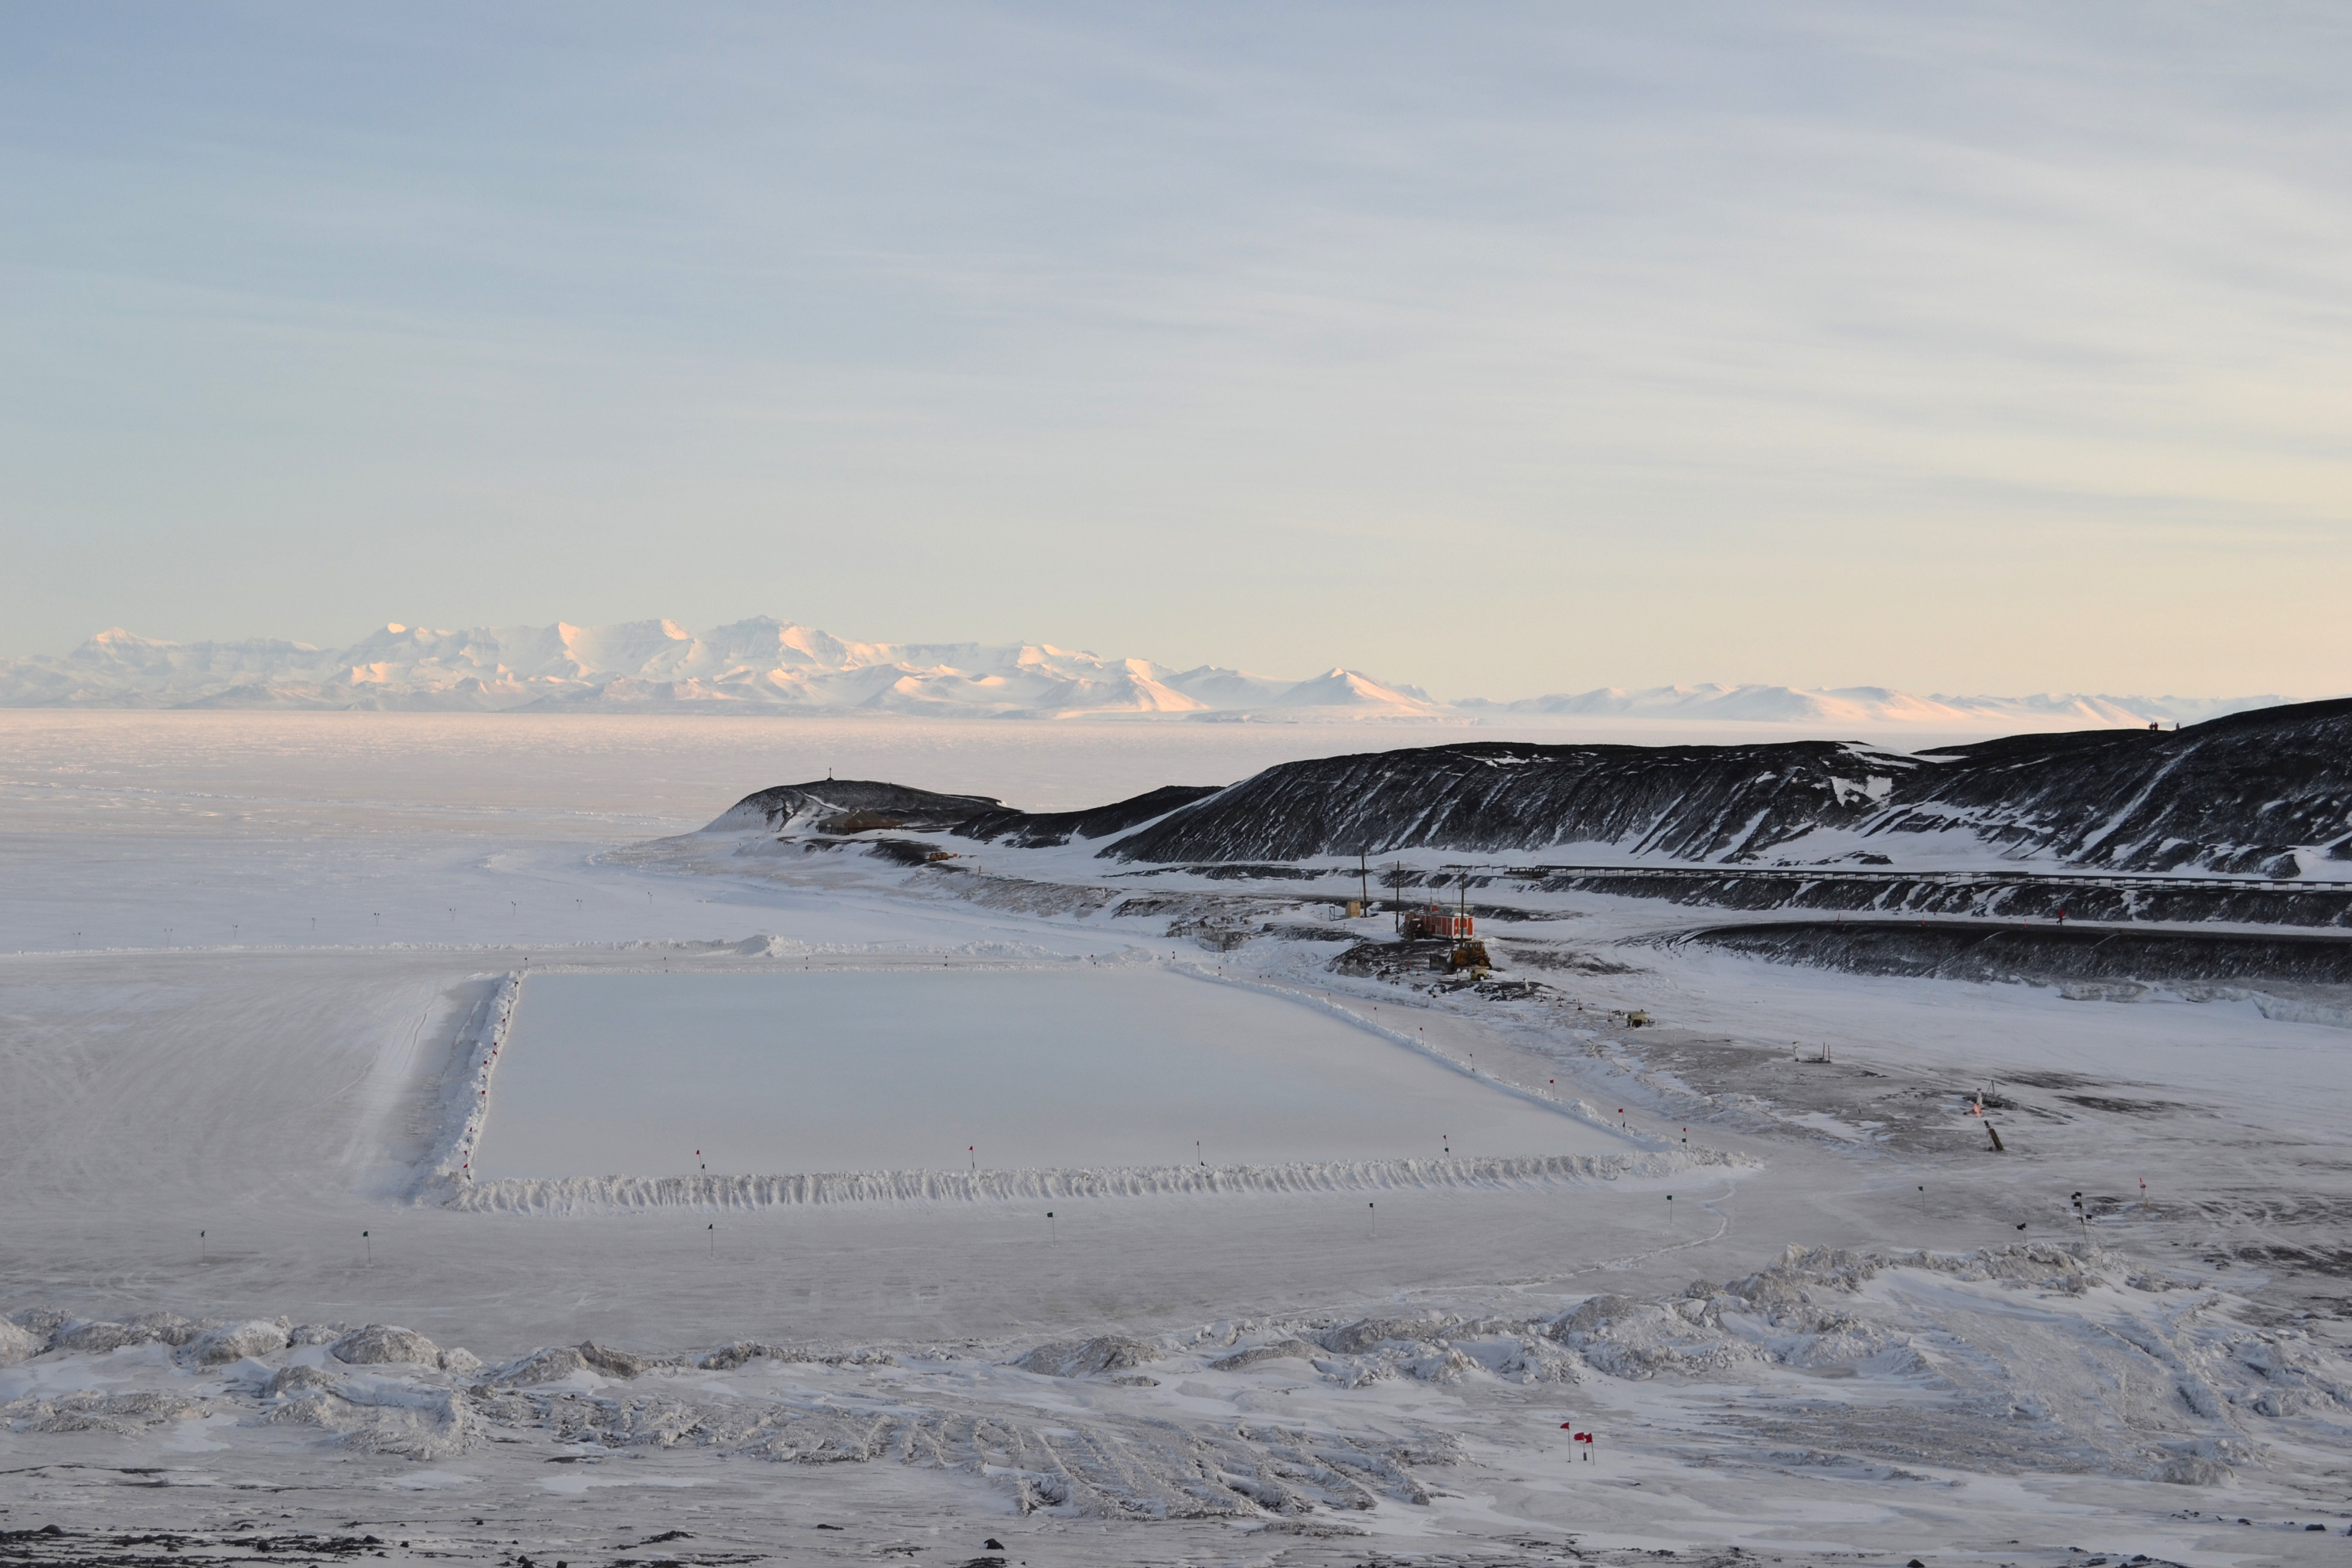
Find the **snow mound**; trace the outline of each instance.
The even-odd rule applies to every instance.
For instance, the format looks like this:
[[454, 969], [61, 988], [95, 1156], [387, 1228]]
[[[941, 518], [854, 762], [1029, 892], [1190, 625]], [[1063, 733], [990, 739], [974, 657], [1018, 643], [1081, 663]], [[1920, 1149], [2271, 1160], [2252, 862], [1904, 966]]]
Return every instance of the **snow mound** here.
[[130, 1437], [167, 1423], [201, 1415], [206, 1406], [203, 1400], [166, 1392], [142, 1391], [111, 1393], [84, 1392], [51, 1396], [28, 1396], [0, 1406], [0, 1426], [17, 1432], [50, 1435], [101, 1433]]
[[540, 1349], [496, 1368], [485, 1381], [497, 1386], [530, 1386], [568, 1378], [590, 1370], [590, 1364], [583, 1350], [569, 1345]]
[[341, 1447], [361, 1452], [418, 1460], [440, 1459], [461, 1453], [485, 1440], [484, 1427], [457, 1391], [378, 1378], [352, 1378], [324, 1387], [308, 1387], [281, 1399], [263, 1419], [268, 1425], [309, 1427], [333, 1434]]
[[290, 1325], [285, 1321], [253, 1320], [205, 1330], [190, 1342], [184, 1354], [195, 1365], [226, 1364], [249, 1357], [257, 1358], [288, 1347]]
[[12, 1365], [40, 1354], [47, 1346], [47, 1340], [5, 1319], [0, 1319], [0, 1367]]
[[430, 1366], [438, 1365], [440, 1352], [431, 1341], [421, 1334], [395, 1325], [371, 1324], [347, 1333], [329, 1346], [329, 1353], [346, 1364], [365, 1365], [394, 1364], [417, 1364]]
[[1059, 1377], [1079, 1377], [1127, 1370], [1162, 1359], [1160, 1350], [1146, 1342], [1113, 1335], [1100, 1335], [1078, 1342], [1041, 1344], [1011, 1363], [1023, 1370]]

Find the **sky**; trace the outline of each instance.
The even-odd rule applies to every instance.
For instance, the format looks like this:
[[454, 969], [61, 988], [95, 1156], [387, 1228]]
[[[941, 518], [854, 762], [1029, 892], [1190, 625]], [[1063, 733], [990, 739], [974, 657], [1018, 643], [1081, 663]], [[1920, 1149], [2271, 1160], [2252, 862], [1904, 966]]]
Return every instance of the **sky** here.
[[273, 634], [336, 646], [387, 621], [448, 626], [670, 618], [695, 629], [766, 613], [865, 640], [1019, 641], [1299, 676], [1338, 663], [1457, 696], [1716, 680], [1942, 691], [2328, 695], [2352, 689], [2352, 13], [2336, 5], [739, 5], [168, 4], [0, 7], [0, 657], [62, 652], [104, 626], [178, 640]]

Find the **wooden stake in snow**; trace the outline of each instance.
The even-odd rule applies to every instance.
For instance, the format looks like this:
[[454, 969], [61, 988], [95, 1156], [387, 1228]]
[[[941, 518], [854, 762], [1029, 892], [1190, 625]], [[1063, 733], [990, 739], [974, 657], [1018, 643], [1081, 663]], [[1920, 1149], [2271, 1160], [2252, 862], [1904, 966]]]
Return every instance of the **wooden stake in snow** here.
[[2005, 1153], [2004, 1147], [1996, 1129], [1988, 1118], [1984, 1124], [1990, 1141], [1990, 1151], [1997, 1153]]

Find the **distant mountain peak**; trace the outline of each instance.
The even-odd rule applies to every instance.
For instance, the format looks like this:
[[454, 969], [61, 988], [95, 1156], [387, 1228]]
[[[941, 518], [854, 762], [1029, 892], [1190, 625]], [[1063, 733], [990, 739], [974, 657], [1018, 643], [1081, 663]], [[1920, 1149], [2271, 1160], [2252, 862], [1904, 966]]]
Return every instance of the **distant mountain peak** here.
[[1183, 671], [1143, 658], [1104, 656], [1041, 641], [997, 644], [857, 643], [799, 623], [758, 615], [698, 633], [667, 618], [583, 626], [436, 628], [391, 621], [345, 649], [271, 639], [171, 643], [110, 626], [66, 654], [0, 662], [0, 706], [33, 706], [907, 714], [961, 717], [1496, 721], [1524, 724], [1583, 719], [1955, 732], [2117, 727], [2199, 720], [2281, 703], [2284, 698], [2198, 699], [2047, 693], [2021, 697], [1916, 695], [1877, 686], [1805, 688], [1751, 684], [1597, 688], [1507, 702], [1433, 699], [1422, 688], [1338, 664], [1298, 681], [1203, 664]]

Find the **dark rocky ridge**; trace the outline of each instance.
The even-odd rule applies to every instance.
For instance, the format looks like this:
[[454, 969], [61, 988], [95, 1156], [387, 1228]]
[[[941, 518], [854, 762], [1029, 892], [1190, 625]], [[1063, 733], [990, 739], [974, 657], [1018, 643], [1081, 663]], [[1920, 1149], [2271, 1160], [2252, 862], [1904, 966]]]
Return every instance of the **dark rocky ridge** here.
[[856, 831], [892, 827], [924, 831], [947, 831], [982, 815], [1010, 810], [994, 798], [942, 794], [882, 781], [830, 779], [769, 788], [746, 797], [711, 824], [711, 830], [765, 828], [778, 832], [801, 828], [822, 831]]
[[[1108, 839], [1099, 854], [1130, 862], [1274, 876], [1302, 861], [1418, 850], [1499, 856], [1591, 844], [1638, 862], [1619, 873], [1591, 864], [1535, 869], [1537, 885], [1573, 885], [1709, 903], [2047, 913], [2074, 900], [2077, 915], [2149, 919], [2294, 919], [2244, 905], [2257, 886], [2297, 878], [2318, 862], [2352, 859], [2352, 699], [2262, 709], [2171, 732], [2116, 730], [2020, 737], [1911, 756], [1829, 741], [1719, 747], [1549, 746], [1483, 741], [1277, 765], [1229, 788], [1171, 786], [1088, 810], [1029, 814], [986, 797], [943, 794], [872, 780], [828, 780], [773, 788], [746, 798], [712, 826], [843, 833], [897, 828], [1027, 848]], [[1905, 888], [1804, 877], [1799, 871], [1951, 864], [1951, 850], [2034, 864], [2039, 892], [1946, 884], [1949, 873], [1920, 871]], [[2101, 887], [2047, 872], [2106, 878], [2217, 873], [2233, 883]], [[1613, 886], [1615, 881], [1720, 867], [1721, 886]], [[2277, 890], [2327, 905], [2319, 921], [2340, 922], [2342, 883]], [[1787, 886], [1755, 879], [1788, 867]]]
[[1486, 741], [1282, 764], [1190, 806], [1106, 849], [1105, 855], [1147, 862], [1292, 861], [1316, 856], [1429, 849], [1493, 853], [1574, 842], [1606, 842], [1637, 854], [1685, 861], [1747, 860], [1821, 826], [1862, 821], [1896, 778], [1927, 766], [1909, 758], [1829, 741], [1720, 747], [1553, 746]]
[[1539, 866], [1512, 869], [1502, 877], [1472, 877], [1472, 886], [1504, 885], [1547, 892], [1577, 891], [1667, 900], [1675, 904], [1756, 910], [1795, 908], [1884, 915], [1973, 915], [2023, 919], [2071, 918], [2091, 922], [2240, 923], [2352, 926], [2352, 883], [2288, 883], [2244, 878], [2026, 873], [1957, 873], [1685, 867], [1627, 868]]
[[951, 830], [959, 835], [984, 841], [1005, 841], [1014, 848], [1045, 847], [1064, 845], [1074, 836], [1093, 840], [1136, 828], [1181, 807], [1221, 792], [1223, 786], [1165, 786], [1122, 801], [1078, 811], [1054, 813], [1029, 813], [1008, 808], [971, 818]]
[[2352, 983], [2352, 936], [2132, 929], [2072, 924], [2023, 926], [1980, 921], [1810, 920], [1743, 923], [1684, 933], [1670, 939], [1774, 960], [1864, 974], [1986, 981], [2134, 980], [2155, 983], [2339, 986]]
[[945, 794], [876, 780], [828, 779], [773, 787], [748, 796], [710, 825], [715, 830], [764, 829], [780, 832], [801, 829], [827, 833], [853, 833], [887, 830], [947, 832], [985, 842], [1003, 841], [1021, 848], [1059, 846], [1074, 837], [1100, 838], [1132, 829], [1189, 803], [1220, 792], [1222, 786], [1165, 786], [1119, 802], [1076, 811], [1030, 814], [993, 798]]
[[1828, 742], [1722, 747], [1546, 746], [1484, 742], [1282, 764], [1185, 807], [1105, 848], [1104, 855], [1147, 862], [1284, 861], [1416, 849], [1493, 853], [1587, 843], [1659, 860], [1739, 864], [1881, 863], [1910, 859], [1955, 831], [2007, 855], [2088, 869], [2298, 876], [2305, 858], [2352, 859], [2352, 699], [2268, 708], [2170, 732], [2114, 730], [2021, 737], [1910, 756]]

